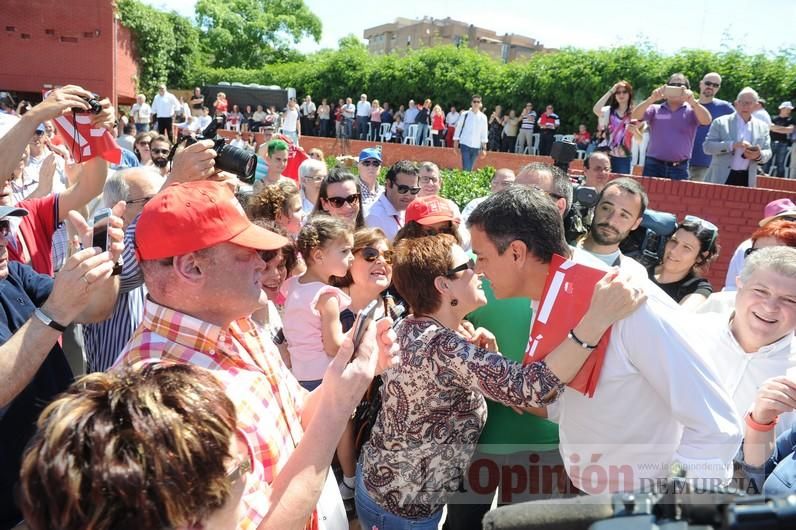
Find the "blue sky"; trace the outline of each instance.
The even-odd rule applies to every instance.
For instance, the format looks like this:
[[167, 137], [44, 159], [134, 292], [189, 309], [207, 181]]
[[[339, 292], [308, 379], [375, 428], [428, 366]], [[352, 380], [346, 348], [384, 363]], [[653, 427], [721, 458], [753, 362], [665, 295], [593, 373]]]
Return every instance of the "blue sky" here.
[[[532, 37], [548, 47], [605, 48], [647, 41], [663, 53], [673, 53], [682, 48], [696, 48], [720, 51], [726, 46], [741, 47], [748, 54], [790, 48], [796, 52], [796, 33], [792, 25], [796, 17], [796, 0], [621, 0], [567, 0], [554, 2], [525, 0], [400, 0], [398, 4], [354, 2], [326, 0], [304, 0], [310, 9], [321, 18], [323, 30], [320, 43], [307, 38], [296, 47], [304, 53], [337, 46], [338, 39], [352, 32], [362, 39], [363, 29], [392, 21], [395, 17], [420, 18], [427, 16], [438, 18], [449, 17], [493, 30], [499, 34], [514, 33]], [[176, 11], [186, 16], [194, 16], [195, 0], [142, 0], [153, 6]]]

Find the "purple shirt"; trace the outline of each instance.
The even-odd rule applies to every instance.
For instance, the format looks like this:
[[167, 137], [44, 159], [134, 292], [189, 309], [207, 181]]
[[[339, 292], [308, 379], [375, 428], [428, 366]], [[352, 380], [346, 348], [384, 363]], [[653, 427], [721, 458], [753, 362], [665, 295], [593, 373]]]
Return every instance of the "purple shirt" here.
[[648, 123], [650, 130], [650, 139], [647, 151], [647, 156], [669, 162], [678, 162], [690, 159], [696, 132], [699, 123], [694, 111], [688, 104], [684, 104], [678, 109], [672, 112], [666, 103], [652, 105], [646, 110], [643, 119]]

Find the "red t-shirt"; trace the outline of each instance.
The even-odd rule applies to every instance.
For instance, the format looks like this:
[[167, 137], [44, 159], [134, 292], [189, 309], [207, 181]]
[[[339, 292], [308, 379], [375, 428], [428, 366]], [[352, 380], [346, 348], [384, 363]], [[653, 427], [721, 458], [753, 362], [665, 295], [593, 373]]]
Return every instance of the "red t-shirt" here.
[[445, 129], [445, 125], [444, 120], [445, 119], [444, 115], [437, 115], [435, 114], [432, 119], [432, 130], [439, 131]]
[[[25, 209], [29, 212], [27, 216], [22, 217], [18, 235], [23, 238], [30, 256], [30, 265], [36, 272], [52, 276], [54, 274], [52, 258], [53, 235], [58, 225], [58, 194], [51, 194], [44, 198], [28, 199], [19, 202], [16, 206]], [[8, 246], [9, 260], [24, 262], [22, 248], [18, 242], [15, 247], [10, 240]]]

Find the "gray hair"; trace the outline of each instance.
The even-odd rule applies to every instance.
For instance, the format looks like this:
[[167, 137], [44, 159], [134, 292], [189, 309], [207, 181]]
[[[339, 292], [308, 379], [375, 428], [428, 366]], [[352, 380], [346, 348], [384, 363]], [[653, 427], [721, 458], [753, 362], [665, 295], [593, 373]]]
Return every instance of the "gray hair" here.
[[552, 193], [564, 198], [566, 201], [566, 208], [563, 215], [566, 216], [571, 208], [573, 200], [573, 186], [568, 176], [564, 171], [557, 167], [552, 165], [540, 162], [531, 162], [522, 167], [517, 174], [518, 175], [533, 171], [544, 172], [550, 174], [552, 178]]
[[420, 164], [420, 170], [429, 171], [433, 171], [437, 173], [438, 174], [440, 174], [440, 169], [438, 165], [433, 162], [429, 161], [425, 161]]
[[299, 174], [299, 178], [302, 179], [313, 175], [321, 171], [326, 168], [325, 163], [315, 159], [309, 158], [304, 161], [300, 165], [298, 170]]
[[104, 207], [112, 208], [118, 201], [128, 201], [130, 189], [126, 179], [130, 175], [134, 173], [148, 173], [150, 177], [161, 182], [163, 178], [157, 169], [151, 166], [137, 166], [123, 169], [116, 171], [109, 175], [105, 183], [102, 194], [102, 202]]
[[739, 101], [742, 95], [749, 94], [750, 94], [754, 97], [755, 101], [759, 101], [759, 96], [757, 92], [752, 88], [747, 86], [742, 89], [738, 94], [735, 101]]
[[740, 274], [740, 279], [745, 284], [753, 274], [759, 270], [765, 268], [790, 278], [796, 278], [796, 248], [783, 246], [775, 246], [760, 249], [749, 255], [745, 260], [743, 268]]

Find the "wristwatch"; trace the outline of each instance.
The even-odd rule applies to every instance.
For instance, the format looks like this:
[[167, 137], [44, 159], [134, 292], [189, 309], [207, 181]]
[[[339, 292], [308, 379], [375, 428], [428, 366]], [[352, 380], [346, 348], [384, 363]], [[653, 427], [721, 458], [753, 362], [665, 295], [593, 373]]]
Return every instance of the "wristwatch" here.
[[42, 323], [60, 332], [64, 332], [66, 330], [66, 326], [59, 323], [54, 320], [50, 317], [43, 311], [39, 308], [35, 308], [34, 314]]

